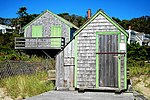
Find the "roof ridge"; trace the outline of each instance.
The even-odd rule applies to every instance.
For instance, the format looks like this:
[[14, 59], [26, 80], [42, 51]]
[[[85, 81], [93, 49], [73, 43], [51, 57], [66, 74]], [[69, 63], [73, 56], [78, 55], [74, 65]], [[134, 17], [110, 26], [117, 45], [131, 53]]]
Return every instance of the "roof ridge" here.
[[69, 21], [56, 14], [49, 10], [45, 10], [57, 17], [61, 20], [65, 21], [63, 22], [68, 22], [65, 24], [69, 24], [69, 25], [74, 27], [78, 29], [78, 27]]
[[[76, 31], [74, 36], [75, 36], [85, 27], [99, 15], [100, 15], [100, 14], [104, 17], [111, 23], [119, 30], [123, 32], [127, 37], [128, 35], [128, 34], [125, 29], [121, 26], [115, 21], [110, 17], [101, 9], [100, 9], [89, 19]], [[118, 26], [118, 27], [117, 28], [117, 26]]]
[[51, 14], [59, 19], [68, 25], [77, 29], [78, 29], [78, 27], [74, 25], [74, 24], [61, 17], [47, 9], [47, 10], [44, 11], [30, 22], [23, 27], [24, 30], [27, 26], [28, 26], [33, 22], [39, 18], [40, 17], [47, 12]]
[[[74, 35], [72, 39], [64, 46], [62, 50], [61, 50], [56, 54], [58, 54], [63, 50], [64, 50], [67, 45], [69, 45], [70, 42], [74, 39], [75, 39], [75, 38], [82, 30], [83, 29], [92, 21], [99, 15], [101, 14], [103, 16], [104, 13], [105, 16], [104, 17], [108, 20], [108, 22], [110, 18], [111, 22], [112, 20], [113, 22], [114, 23], [110, 22], [111, 23], [116, 27], [116, 25], [120, 27], [120, 29], [117, 29], [123, 32], [126, 36], [128, 36], [128, 34], [124, 28], [122, 27], [115, 21], [106, 14], [105, 13], [102, 9], [99, 9], [95, 14], [82, 25], [79, 29], [74, 32]], [[107, 16], [109, 19], [106, 18]], [[118, 27], [117, 26], [117, 28], [118, 28]], [[126, 33], [127, 34], [125, 34], [125, 33]]]

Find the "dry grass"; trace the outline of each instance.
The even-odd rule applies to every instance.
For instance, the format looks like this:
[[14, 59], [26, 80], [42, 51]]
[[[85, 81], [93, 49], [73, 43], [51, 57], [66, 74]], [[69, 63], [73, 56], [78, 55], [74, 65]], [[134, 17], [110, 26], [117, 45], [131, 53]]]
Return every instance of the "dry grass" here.
[[13, 98], [21, 97], [24, 98], [29, 97], [40, 94], [42, 93], [50, 90], [53, 89], [54, 85], [53, 83], [47, 80], [48, 78], [48, 76], [46, 72], [40, 72], [30, 75], [20, 75], [16, 76], [3, 79], [2, 79], [0, 83], [1, 87], [6, 88], [7, 91], [9, 95]]
[[138, 77], [132, 77], [131, 79], [133, 83], [133, 88], [136, 92], [137, 91], [141, 93], [149, 99], [150, 99], [150, 76], [148, 75], [142, 75]]

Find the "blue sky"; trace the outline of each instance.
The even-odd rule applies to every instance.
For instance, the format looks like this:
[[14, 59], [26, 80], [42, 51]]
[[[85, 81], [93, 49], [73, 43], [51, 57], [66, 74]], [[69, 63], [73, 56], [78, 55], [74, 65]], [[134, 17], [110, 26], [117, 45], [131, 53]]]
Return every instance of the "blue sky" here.
[[27, 7], [27, 12], [30, 14], [38, 14], [47, 9], [57, 14], [60, 13], [68, 12], [70, 14], [74, 14], [82, 16], [85, 16], [88, 8], [90, 8], [92, 10], [92, 14], [94, 14], [97, 10], [102, 9], [106, 12], [109, 16], [114, 17], [121, 19], [130, 19], [139, 17], [143, 16], [148, 15], [150, 16], [150, 0], [0, 0], [0, 17], [9, 18], [17, 17], [17, 15], [16, 13], [20, 7], [24, 6]]

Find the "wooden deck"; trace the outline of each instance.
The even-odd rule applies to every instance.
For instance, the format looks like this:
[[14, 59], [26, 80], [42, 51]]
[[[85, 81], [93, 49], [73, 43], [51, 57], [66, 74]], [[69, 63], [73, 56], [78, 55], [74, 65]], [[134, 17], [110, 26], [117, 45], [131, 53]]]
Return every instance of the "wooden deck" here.
[[64, 47], [65, 43], [65, 38], [63, 37], [15, 37], [15, 49], [62, 49]]

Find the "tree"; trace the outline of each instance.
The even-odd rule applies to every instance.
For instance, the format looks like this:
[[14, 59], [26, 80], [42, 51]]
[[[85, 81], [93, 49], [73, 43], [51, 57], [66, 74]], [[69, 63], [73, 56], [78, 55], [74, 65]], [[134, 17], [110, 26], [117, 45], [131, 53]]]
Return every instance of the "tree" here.
[[26, 13], [27, 9], [26, 7], [22, 7], [20, 8], [19, 9], [16, 14], [18, 14], [19, 18], [22, 18], [28, 15], [27, 11]]
[[25, 22], [27, 15], [28, 17], [28, 15], [27, 11], [26, 13], [27, 9], [26, 7], [23, 7], [19, 8], [19, 9], [16, 14], [18, 14], [18, 18], [14, 21], [16, 21], [15, 24], [16, 22], [16, 27], [19, 27], [16, 29], [20, 30], [22, 26], [23, 26], [27, 23]]
[[116, 21], [118, 23], [120, 23], [122, 21], [118, 18], [112, 17], [112, 19]]
[[27, 24], [31, 21], [40, 14], [28, 14], [27, 12], [27, 8], [26, 7], [22, 7], [20, 8], [19, 9], [16, 14], [18, 14], [18, 18], [16, 18], [14, 23], [16, 24], [14, 25], [21, 27], [19, 29]]
[[112, 19], [116, 21], [118, 23], [124, 28], [127, 30], [129, 26], [132, 26], [132, 30], [134, 30], [140, 32], [144, 32], [146, 34], [150, 34], [150, 16], [141, 16], [143, 17], [135, 18], [134, 18], [130, 20], [121, 20], [118, 18], [112, 17]]
[[72, 23], [78, 27], [82, 26], [85, 22], [86, 20], [86, 18], [84, 17], [73, 14], [74, 15], [69, 15], [69, 13], [64, 13], [60, 14], [57, 14], [68, 21]]

